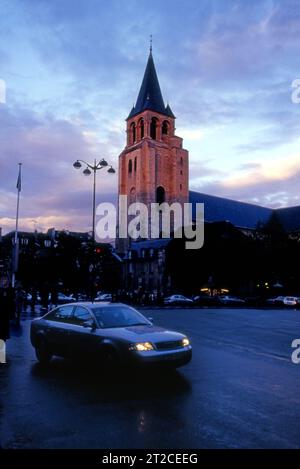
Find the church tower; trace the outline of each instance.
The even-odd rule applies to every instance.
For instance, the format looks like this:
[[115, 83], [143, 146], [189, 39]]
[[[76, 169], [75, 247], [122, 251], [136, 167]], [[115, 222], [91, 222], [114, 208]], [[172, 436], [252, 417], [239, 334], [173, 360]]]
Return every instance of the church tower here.
[[[128, 204], [135, 202], [141, 202], [147, 205], [150, 214], [150, 204], [156, 202], [160, 203], [165, 202], [169, 203], [178, 202], [182, 204], [187, 203], [189, 198], [188, 175], [188, 151], [182, 148], [183, 139], [175, 135], [175, 117], [169, 105], [165, 106], [155, 68], [152, 52], [151, 46], [146, 68], [136, 103], [126, 120], [127, 124], [127, 143], [119, 158], [119, 195], [127, 195]], [[130, 244], [121, 239], [117, 240], [117, 248], [119, 252], [126, 251]]]

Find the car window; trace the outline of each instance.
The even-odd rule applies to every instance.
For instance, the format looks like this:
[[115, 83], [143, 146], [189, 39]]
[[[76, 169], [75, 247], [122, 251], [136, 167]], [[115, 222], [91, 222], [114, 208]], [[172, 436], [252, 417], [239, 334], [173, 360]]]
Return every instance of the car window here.
[[103, 328], [126, 327], [136, 325], [145, 325], [149, 324], [145, 317], [137, 311], [132, 308], [126, 306], [118, 305], [119, 306], [99, 307], [93, 307], [93, 312], [99, 324]]
[[73, 310], [73, 306], [61, 306], [50, 312], [46, 317], [47, 320], [70, 323], [71, 319]]
[[78, 325], [82, 325], [88, 321], [92, 322], [91, 323], [91, 325], [94, 321], [93, 317], [92, 316], [88, 310], [84, 307], [80, 306], [77, 306], [75, 309], [72, 320], [72, 323]]

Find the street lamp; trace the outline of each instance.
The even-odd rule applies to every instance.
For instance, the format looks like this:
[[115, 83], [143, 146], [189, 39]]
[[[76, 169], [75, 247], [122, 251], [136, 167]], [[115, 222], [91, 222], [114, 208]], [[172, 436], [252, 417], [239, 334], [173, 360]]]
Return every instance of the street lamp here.
[[82, 163], [87, 167], [83, 170], [83, 174], [87, 176], [91, 175], [93, 171], [94, 178], [93, 181], [93, 209], [92, 222], [93, 220], [92, 227], [92, 238], [94, 243], [95, 241], [95, 211], [96, 189], [96, 172], [108, 166], [110, 168], [106, 171], [110, 174], [114, 174], [115, 173], [115, 169], [111, 166], [109, 166], [106, 160], [102, 159], [97, 163], [95, 158], [93, 165], [82, 160], [76, 160], [72, 166], [76, 169], [80, 169], [82, 166], [81, 162]]
[[93, 165], [83, 160], [76, 160], [72, 166], [76, 169], [81, 169], [82, 163], [87, 166], [83, 171], [84, 176], [89, 176], [93, 173], [93, 198], [92, 231], [93, 255], [92, 281], [93, 285], [92, 286], [91, 297], [92, 295], [92, 302], [94, 299], [94, 294], [95, 272], [95, 219], [96, 197], [96, 175], [97, 171], [109, 166], [107, 171], [110, 174], [114, 174], [115, 170], [111, 165], [110, 167], [105, 159], [101, 159], [97, 164], [96, 158]]

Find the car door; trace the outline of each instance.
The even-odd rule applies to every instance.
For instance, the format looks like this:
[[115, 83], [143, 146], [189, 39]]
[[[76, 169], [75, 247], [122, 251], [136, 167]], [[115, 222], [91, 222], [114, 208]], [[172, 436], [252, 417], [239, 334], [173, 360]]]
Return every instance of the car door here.
[[69, 344], [69, 348], [68, 353], [70, 356], [84, 359], [96, 353], [98, 348], [99, 338], [97, 335], [96, 323], [94, 318], [87, 307], [79, 305], [75, 307], [70, 325]]
[[45, 329], [46, 339], [52, 353], [63, 356], [67, 356], [69, 347], [68, 345], [69, 331], [70, 323], [72, 318], [74, 306], [70, 305], [64, 305], [57, 308], [50, 313], [46, 318], [46, 324]]

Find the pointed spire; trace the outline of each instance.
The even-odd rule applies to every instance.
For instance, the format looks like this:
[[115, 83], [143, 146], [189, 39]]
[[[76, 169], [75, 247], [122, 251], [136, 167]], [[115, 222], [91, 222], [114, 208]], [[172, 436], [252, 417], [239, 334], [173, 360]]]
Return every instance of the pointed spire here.
[[127, 119], [129, 119], [130, 118], [136, 114], [135, 109], [135, 107], [134, 104], [129, 114]]
[[150, 37], [150, 47], [148, 60], [145, 71], [142, 83], [135, 106], [132, 109], [128, 117], [129, 118], [142, 112], [145, 110], [152, 110], [159, 113], [173, 117], [174, 116], [169, 106], [165, 107], [154, 63], [152, 52], [152, 34]]

